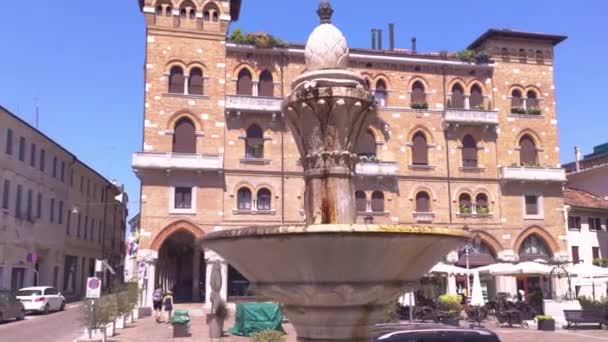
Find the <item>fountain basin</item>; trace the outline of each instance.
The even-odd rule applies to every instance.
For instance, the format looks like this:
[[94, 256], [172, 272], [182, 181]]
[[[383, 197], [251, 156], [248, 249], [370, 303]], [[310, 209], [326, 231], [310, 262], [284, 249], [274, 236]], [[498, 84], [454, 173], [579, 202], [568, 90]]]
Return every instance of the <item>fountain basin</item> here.
[[253, 291], [284, 305], [285, 313], [293, 324], [300, 341], [365, 341], [371, 338], [373, 325], [382, 321], [382, 312], [386, 304], [403, 293], [416, 287], [420, 278], [447, 253], [462, 244], [469, 238], [469, 234], [461, 230], [429, 227], [392, 225], [360, 225], [322, 224], [324, 225], [257, 227], [220, 231], [208, 234], [202, 241], [203, 247], [211, 249], [223, 257], [250, 281]]

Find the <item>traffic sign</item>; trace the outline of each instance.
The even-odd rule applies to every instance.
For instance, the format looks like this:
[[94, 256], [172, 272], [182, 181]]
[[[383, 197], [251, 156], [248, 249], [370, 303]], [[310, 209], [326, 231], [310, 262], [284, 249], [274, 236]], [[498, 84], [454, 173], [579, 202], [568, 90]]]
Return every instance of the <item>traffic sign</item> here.
[[86, 298], [99, 298], [101, 293], [101, 281], [99, 278], [95, 277], [88, 277], [87, 280], [86, 294]]

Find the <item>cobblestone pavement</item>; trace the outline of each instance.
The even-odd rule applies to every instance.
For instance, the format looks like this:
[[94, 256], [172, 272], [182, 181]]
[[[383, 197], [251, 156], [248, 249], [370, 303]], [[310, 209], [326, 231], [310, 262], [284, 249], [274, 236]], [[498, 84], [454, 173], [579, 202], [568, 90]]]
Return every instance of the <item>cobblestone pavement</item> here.
[[[192, 319], [191, 331], [192, 337], [188, 338], [172, 339], [172, 328], [169, 324], [163, 323], [156, 323], [152, 317], [141, 319], [130, 325], [125, 329], [117, 330], [118, 334], [109, 340], [117, 342], [160, 342], [173, 341], [180, 342], [209, 341], [207, 326], [201, 310], [196, 310]], [[531, 328], [495, 328], [490, 324], [485, 327], [494, 331], [499, 335], [502, 342], [537, 342], [604, 341], [608, 341], [608, 330], [591, 329], [587, 330], [558, 330], [554, 332], [544, 332], [535, 330]], [[241, 342], [248, 341], [250, 339], [236, 336], [226, 336], [215, 341], [220, 342]], [[296, 342], [294, 329], [290, 324], [284, 324], [283, 326], [287, 333], [287, 342]], [[225, 323], [225, 329], [231, 328], [234, 322], [232, 315]]]

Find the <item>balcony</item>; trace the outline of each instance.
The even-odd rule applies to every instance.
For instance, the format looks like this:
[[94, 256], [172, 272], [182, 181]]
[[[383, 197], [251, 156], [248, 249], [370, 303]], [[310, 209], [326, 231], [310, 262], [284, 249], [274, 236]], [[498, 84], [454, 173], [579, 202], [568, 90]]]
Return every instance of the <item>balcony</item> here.
[[547, 181], [564, 182], [566, 181], [565, 170], [561, 168], [541, 167], [508, 166], [503, 166], [501, 169], [501, 179], [504, 180], [536, 181]]
[[397, 162], [365, 162], [361, 161], [357, 164], [355, 173], [359, 176], [396, 176], [398, 171]]
[[136, 171], [144, 169], [159, 170], [165, 170], [167, 171], [174, 170], [211, 171], [216, 170], [221, 170], [223, 167], [223, 156], [219, 154], [199, 154], [163, 153], [138, 152], [133, 154], [132, 166]]
[[498, 111], [492, 110], [487, 110], [459, 109], [449, 108], [445, 110], [444, 116], [444, 120], [448, 123], [459, 123], [479, 125], [496, 125], [499, 123], [498, 118]]
[[414, 212], [413, 215], [413, 217], [416, 222], [423, 223], [428, 223], [432, 222], [435, 216], [436, 215], [432, 212]]
[[281, 106], [283, 99], [275, 97], [261, 97], [257, 96], [235, 95], [227, 95], [225, 98], [225, 109], [231, 111], [265, 112], [274, 113], [281, 112]]

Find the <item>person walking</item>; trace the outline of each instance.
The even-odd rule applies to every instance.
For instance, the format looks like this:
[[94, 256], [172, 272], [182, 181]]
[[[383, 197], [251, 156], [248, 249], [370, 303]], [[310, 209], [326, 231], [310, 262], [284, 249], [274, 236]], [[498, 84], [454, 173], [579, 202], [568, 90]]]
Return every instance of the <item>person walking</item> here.
[[153, 294], [153, 308], [155, 312], [156, 320], [157, 323], [160, 323], [161, 319], [162, 308], [163, 292], [163, 291], [159, 284], [154, 291]]
[[167, 323], [171, 324], [171, 316], [173, 308], [173, 300], [172, 291], [168, 291], [164, 297], [163, 299], [163, 303], [164, 309], [167, 313]]

